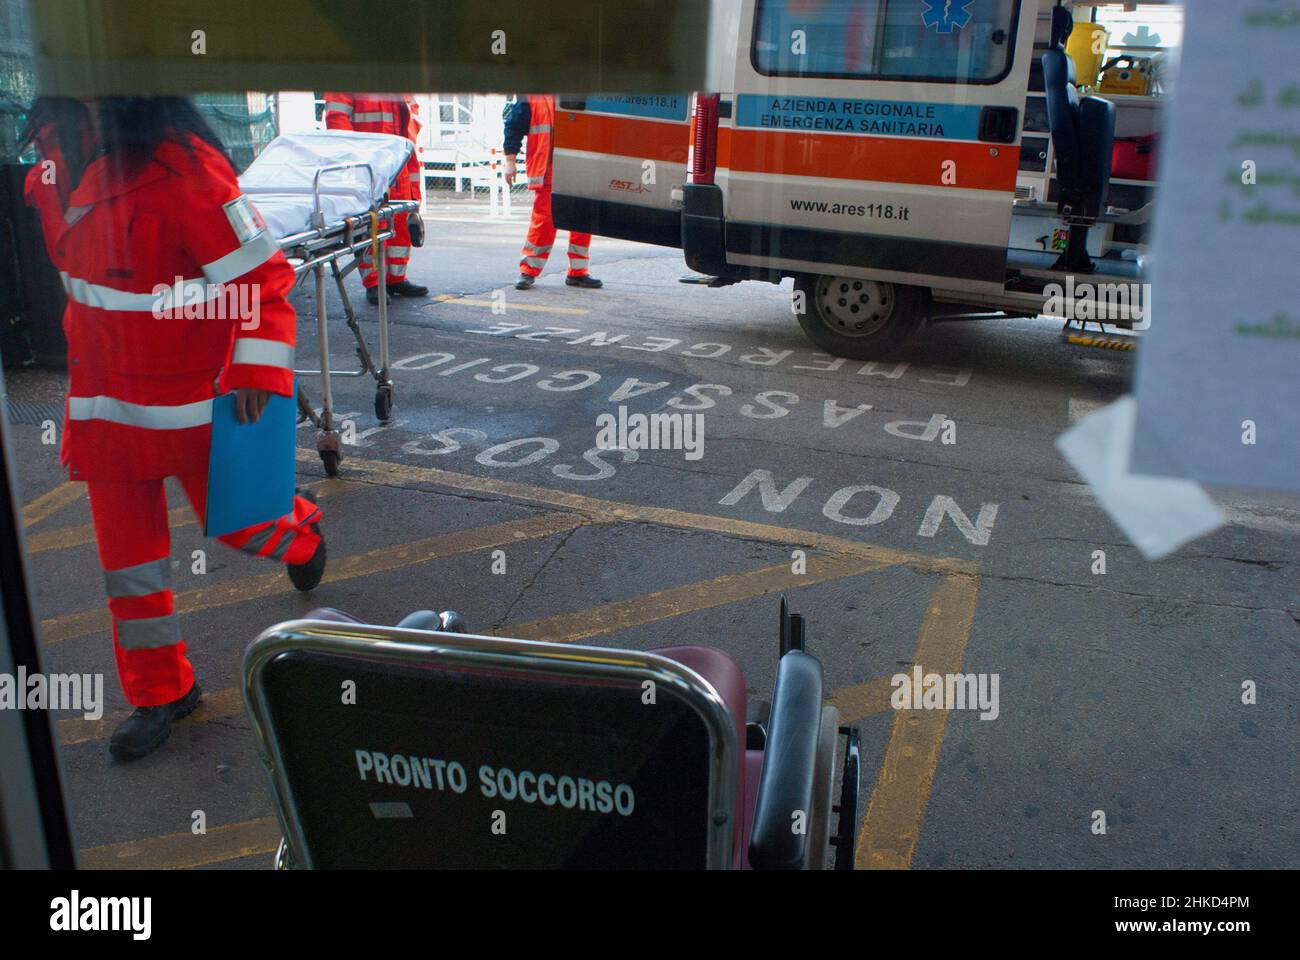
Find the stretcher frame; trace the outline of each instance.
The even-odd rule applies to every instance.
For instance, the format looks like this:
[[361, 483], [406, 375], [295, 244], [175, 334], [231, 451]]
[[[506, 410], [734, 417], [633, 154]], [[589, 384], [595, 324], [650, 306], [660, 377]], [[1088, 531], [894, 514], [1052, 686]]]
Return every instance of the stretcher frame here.
[[[293, 370], [296, 375], [321, 375], [323, 405], [317, 415], [300, 380], [296, 397], [301, 421], [309, 421], [317, 427], [317, 448], [327, 475], [337, 477], [342, 456], [341, 441], [334, 422], [331, 377], [374, 377], [376, 382], [375, 411], [381, 423], [391, 419], [394, 388], [390, 375], [387, 296], [378, 296], [378, 366], [373, 359], [359, 325], [344, 283], [346, 277], [361, 266], [361, 254], [370, 247], [377, 276], [386, 281], [386, 245], [394, 235], [393, 218], [419, 210], [418, 200], [391, 200], [386, 194], [366, 211], [327, 225], [321, 208], [319, 188], [322, 175], [357, 168], [365, 169], [374, 195], [374, 171], [367, 163], [352, 162], [319, 167], [313, 179], [313, 210], [310, 228], [279, 239], [279, 246], [292, 265], [299, 281], [309, 272], [314, 276], [319, 368]], [[330, 369], [325, 271], [328, 265], [343, 303], [346, 322], [356, 342], [359, 367], [354, 370]], [[350, 261], [340, 268], [340, 262], [350, 257]]]

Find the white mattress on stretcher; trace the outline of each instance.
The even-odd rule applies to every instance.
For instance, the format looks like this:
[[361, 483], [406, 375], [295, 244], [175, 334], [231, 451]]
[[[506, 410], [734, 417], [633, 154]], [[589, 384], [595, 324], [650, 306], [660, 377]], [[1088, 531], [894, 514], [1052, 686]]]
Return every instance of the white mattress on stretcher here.
[[404, 167], [415, 144], [403, 137], [348, 131], [323, 131], [279, 136], [266, 147], [239, 179], [242, 188], [279, 239], [310, 229], [314, 207], [313, 179], [320, 168], [345, 163], [363, 163], [374, 172], [373, 188], [364, 168], [328, 172], [321, 176], [319, 191], [321, 209], [327, 226], [340, 222], [344, 217], [362, 215], [381, 198]]

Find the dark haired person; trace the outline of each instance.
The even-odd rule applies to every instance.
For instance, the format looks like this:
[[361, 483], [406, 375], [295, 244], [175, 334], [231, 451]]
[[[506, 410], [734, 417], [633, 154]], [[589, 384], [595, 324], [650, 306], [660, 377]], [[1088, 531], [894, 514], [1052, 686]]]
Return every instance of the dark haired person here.
[[[292, 395], [296, 316], [287, 299], [295, 275], [256, 211], [240, 191], [234, 169], [217, 139], [188, 99], [167, 97], [87, 99], [40, 98], [33, 108], [23, 140], [35, 144], [40, 158], [26, 180], [26, 199], [38, 209], [50, 257], [59, 271], [68, 297], [63, 323], [68, 342], [69, 384], [60, 457], [72, 480], [86, 482], [106, 584], [118, 673], [127, 701], [137, 708], [113, 734], [109, 750], [119, 760], [133, 760], [156, 749], [167, 738], [172, 721], [194, 710], [200, 695], [174, 608], [164, 478], [177, 476], [198, 516], [204, 515], [213, 398], [234, 390], [238, 419], [257, 421], [271, 394]], [[298, 495], [291, 515], [220, 538], [225, 544], [286, 563], [296, 588], [312, 589], [324, 573], [325, 547], [319, 531], [320, 512], [312, 500]], [[252, 311], [229, 310], [230, 305], [252, 305]]]

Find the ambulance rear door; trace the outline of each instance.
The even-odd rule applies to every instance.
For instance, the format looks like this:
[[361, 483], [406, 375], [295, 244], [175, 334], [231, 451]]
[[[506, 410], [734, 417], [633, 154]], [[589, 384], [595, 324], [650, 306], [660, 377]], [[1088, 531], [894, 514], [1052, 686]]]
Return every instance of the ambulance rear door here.
[[554, 221], [559, 228], [667, 246], [681, 247], [680, 192], [685, 179], [689, 142], [688, 113], [690, 98], [687, 94], [560, 96], [556, 104], [552, 207]]
[[728, 144], [720, 153], [716, 180], [724, 191], [727, 264], [792, 272], [858, 277], [938, 288], [991, 292], [1003, 290], [1021, 131], [1039, 0], [743, 0]]

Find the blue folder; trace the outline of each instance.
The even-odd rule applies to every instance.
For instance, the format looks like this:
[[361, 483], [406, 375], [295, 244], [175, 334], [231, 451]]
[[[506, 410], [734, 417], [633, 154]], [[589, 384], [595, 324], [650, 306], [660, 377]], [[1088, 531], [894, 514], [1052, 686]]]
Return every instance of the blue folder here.
[[296, 478], [296, 399], [273, 394], [257, 423], [240, 424], [235, 413], [235, 394], [230, 393], [214, 398], [205, 522], [205, 534], [211, 538], [282, 517], [293, 509]]

